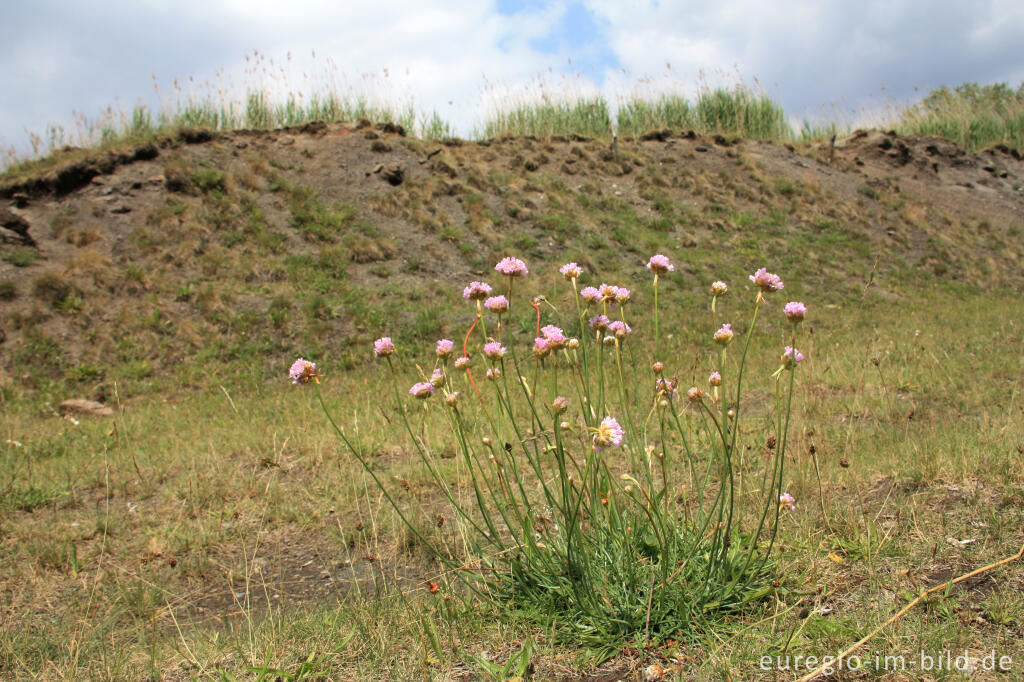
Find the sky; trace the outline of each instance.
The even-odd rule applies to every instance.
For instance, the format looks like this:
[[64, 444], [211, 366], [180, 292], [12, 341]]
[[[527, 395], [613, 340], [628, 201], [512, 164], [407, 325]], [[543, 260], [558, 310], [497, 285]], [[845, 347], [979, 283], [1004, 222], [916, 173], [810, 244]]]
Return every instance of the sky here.
[[333, 91], [391, 104], [411, 103], [420, 113], [435, 110], [466, 137], [494, 110], [542, 96], [603, 94], [613, 103], [633, 93], [694, 93], [699, 86], [742, 83], [761, 88], [781, 103], [792, 119], [868, 119], [944, 84], [1008, 82], [1015, 87], [1024, 81], [1024, 3], [1019, 0], [701, 0], [554, 0], [388, 0], [384, 3], [325, 0], [34, 0], [10, 3], [0, 24], [0, 149], [28, 150], [28, 131], [43, 133], [49, 123], [74, 132], [78, 115], [96, 121], [108, 107], [128, 111], [140, 100], [151, 108], [173, 105], [176, 96], [207, 92], [237, 93], [250, 86], [275, 91]]

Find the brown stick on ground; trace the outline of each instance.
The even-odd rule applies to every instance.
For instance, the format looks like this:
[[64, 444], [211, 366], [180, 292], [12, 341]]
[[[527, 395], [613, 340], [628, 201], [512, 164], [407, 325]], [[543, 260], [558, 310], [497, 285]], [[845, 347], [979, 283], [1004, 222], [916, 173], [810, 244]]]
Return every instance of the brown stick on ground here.
[[[840, 665], [844, 659], [888, 626], [900, 618], [915, 606], [933, 593], [946, 589], [951, 586], [1004, 565], [1021, 559], [1024, 555], [1024, 544], [1016, 554], [960, 576], [948, 582], [937, 585], [923, 592], [899, 611], [864, 637], [859, 640], [842, 652], [833, 660]], [[822, 665], [794, 682], [809, 682], [822, 674], [826, 666]]]

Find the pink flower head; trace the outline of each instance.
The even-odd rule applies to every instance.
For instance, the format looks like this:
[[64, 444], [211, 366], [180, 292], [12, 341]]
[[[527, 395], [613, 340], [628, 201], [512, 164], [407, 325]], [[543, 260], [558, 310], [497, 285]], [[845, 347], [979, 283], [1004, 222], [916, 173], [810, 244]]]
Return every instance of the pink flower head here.
[[470, 358], [467, 356], [462, 356], [455, 359], [454, 364], [455, 369], [465, 369], [469, 367], [470, 363]]
[[801, 302], [794, 301], [786, 304], [784, 308], [784, 312], [788, 320], [796, 324], [804, 320], [807, 310], [805, 305]]
[[625, 304], [629, 302], [631, 298], [631, 291], [623, 287], [618, 287], [616, 292], [615, 299], [619, 304]]
[[392, 355], [396, 349], [390, 337], [383, 337], [374, 341], [374, 352], [376, 357], [386, 357]]
[[779, 276], [775, 274], [767, 272], [766, 268], [761, 267], [754, 274], [749, 276], [750, 281], [760, 288], [762, 292], [768, 293], [780, 290], [784, 288], [783, 282]]
[[623, 321], [619, 320], [610, 323], [608, 326], [608, 331], [615, 335], [616, 337], [621, 339], [632, 332], [631, 327]]
[[787, 369], [791, 369], [804, 360], [804, 355], [798, 350], [789, 346], [785, 346], [782, 358], [783, 366]]
[[542, 337], [536, 337], [534, 342], [533, 353], [537, 358], [541, 358], [545, 357], [550, 353], [551, 349], [547, 340]]
[[316, 364], [299, 357], [291, 366], [289, 372], [289, 376], [292, 380], [293, 385], [305, 384], [315, 380], [318, 375], [316, 371]]
[[429, 383], [436, 388], [438, 388], [444, 385], [446, 381], [445, 373], [439, 368], [435, 368], [429, 380]]
[[734, 334], [731, 328], [731, 324], [727, 323], [722, 325], [722, 327], [714, 333], [713, 338], [716, 343], [724, 346], [729, 344], [733, 340]]
[[552, 325], [547, 325], [540, 330], [543, 337], [546, 342], [549, 349], [556, 350], [563, 347], [567, 344], [568, 340], [562, 329]]
[[567, 399], [563, 396], [557, 396], [552, 403], [552, 409], [555, 414], [562, 414], [567, 411], [568, 407], [568, 403]]
[[528, 275], [528, 270], [524, 262], [518, 258], [510, 257], [504, 257], [495, 267], [496, 271], [509, 277], [518, 277]]
[[594, 448], [598, 451], [605, 448], [621, 446], [624, 438], [624, 433], [620, 424], [612, 417], [608, 416], [603, 419], [600, 424], [595, 430], [593, 437]]
[[652, 256], [646, 266], [650, 271], [656, 275], [659, 275], [674, 271], [674, 267], [666, 256], [661, 254], [657, 254]]
[[728, 291], [728, 287], [726, 283], [722, 281], [716, 281], [712, 283], [710, 291], [713, 296], [721, 296], [725, 295]]
[[509, 308], [509, 300], [503, 295], [499, 295], [499, 296], [487, 298], [484, 302], [484, 307], [493, 313], [500, 314], [507, 312]]
[[431, 383], [425, 382], [419, 382], [410, 387], [409, 394], [418, 399], [424, 400], [432, 396], [434, 392], [434, 387]]
[[486, 357], [491, 360], [500, 360], [506, 354], [506, 348], [496, 341], [492, 341], [485, 344], [483, 348], [483, 351]]
[[605, 315], [601, 314], [590, 318], [589, 323], [590, 328], [597, 331], [602, 331], [607, 328], [610, 323], [609, 318]]
[[788, 493], [782, 493], [779, 498], [780, 507], [783, 509], [790, 510], [790, 511], [794, 510], [796, 505], [795, 498]]
[[713, 387], [721, 386], [722, 380], [721, 374], [717, 371], [713, 371], [709, 376], [708, 381], [709, 385]]
[[492, 291], [492, 287], [484, 282], [474, 281], [464, 288], [463, 297], [470, 300], [483, 300], [489, 296]]
[[583, 288], [580, 292], [580, 296], [589, 303], [595, 303], [601, 300], [601, 292], [595, 287], [589, 286]]
[[574, 280], [579, 278], [583, 272], [582, 268], [576, 262], [571, 262], [560, 267], [560, 272], [566, 280]]
[[451, 356], [454, 350], [454, 341], [447, 339], [442, 339], [437, 341], [436, 346], [436, 355], [441, 358], [447, 358]]
[[599, 288], [601, 300], [614, 302], [616, 299], [618, 291], [618, 286], [602, 283]]

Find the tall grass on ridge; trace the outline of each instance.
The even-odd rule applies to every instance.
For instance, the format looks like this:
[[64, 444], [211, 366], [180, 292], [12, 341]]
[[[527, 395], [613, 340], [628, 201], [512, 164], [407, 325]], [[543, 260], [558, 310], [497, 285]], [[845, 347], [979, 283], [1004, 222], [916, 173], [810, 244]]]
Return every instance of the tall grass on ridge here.
[[1024, 150], [1024, 82], [1014, 91], [1006, 82], [983, 86], [976, 83], [965, 83], [951, 90], [944, 86], [934, 90], [920, 102], [903, 110], [895, 129], [902, 134], [917, 134], [934, 136], [952, 141], [970, 153], [1001, 144], [1017, 150]]

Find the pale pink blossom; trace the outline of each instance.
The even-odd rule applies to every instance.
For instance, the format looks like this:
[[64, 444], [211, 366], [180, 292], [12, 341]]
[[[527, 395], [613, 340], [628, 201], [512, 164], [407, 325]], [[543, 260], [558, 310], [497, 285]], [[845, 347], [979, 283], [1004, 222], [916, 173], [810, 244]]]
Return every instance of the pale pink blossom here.
[[667, 257], [661, 254], [657, 254], [652, 256], [646, 266], [650, 271], [656, 275], [660, 275], [674, 271], [675, 268]]
[[374, 352], [377, 357], [386, 357], [392, 355], [396, 349], [390, 337], [382, 337], [374, 341]]
[[496, 271], [509, 277], [518, 277], [528, 275], [528, 270], [524, 262], [518, 258], [510, 257], [504, 257], [495, 267]]

